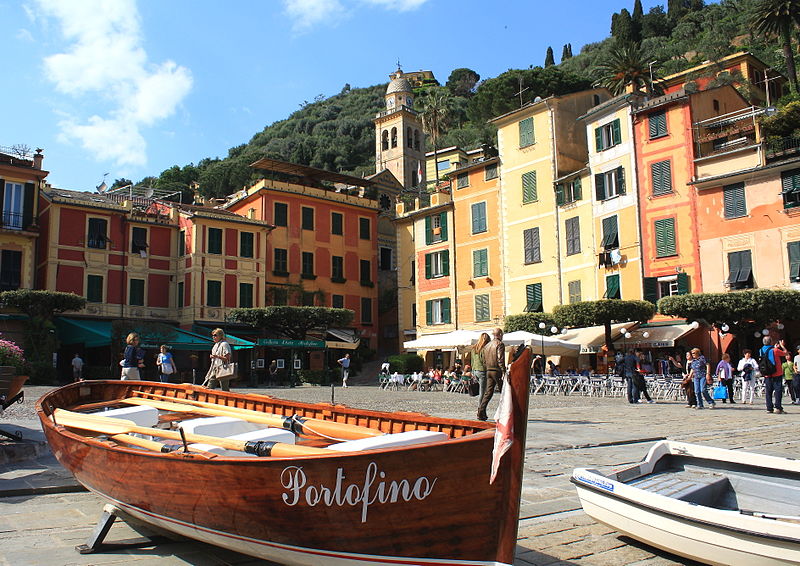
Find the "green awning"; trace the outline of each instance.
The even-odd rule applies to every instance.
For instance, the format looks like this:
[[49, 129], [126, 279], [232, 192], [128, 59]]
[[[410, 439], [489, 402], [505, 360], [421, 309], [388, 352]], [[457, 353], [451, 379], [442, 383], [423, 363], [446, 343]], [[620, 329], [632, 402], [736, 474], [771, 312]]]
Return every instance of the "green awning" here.
[[63, 317], [59, 317], [55, 321], [58, 332], [58, 337], [62, 344], [83, 344], [86, 348], [110, 346], [111, 334], [111, 321], [100, 321], [84, 319], [76, 319]]
[[[256, 343], [233, 335], [226, 332], [226, 338], [233, 350], [237, 350], [253, 348], [255, 347]], [[210, 335], [212, 329], [197, 325], [193, 325], [192, 330], [195, 335], [203, 337]]]

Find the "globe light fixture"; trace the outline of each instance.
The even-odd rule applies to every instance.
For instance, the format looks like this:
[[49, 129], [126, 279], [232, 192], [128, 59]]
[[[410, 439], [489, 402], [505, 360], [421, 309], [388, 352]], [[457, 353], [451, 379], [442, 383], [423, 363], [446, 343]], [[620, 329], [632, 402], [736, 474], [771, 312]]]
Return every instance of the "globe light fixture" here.
[[726, 333], [730, 330], [730, 328], [728, 324], [724, 324], [721, 326], [721, 330]]
[[754, 337], [759, 338], [762, 336], [761, 332], [757, 331], [754, 332]]
[[762, 335], [764, 336], [768, 336], [769, 334], [769, 329], [763, 329], [761, 332]]
[[783, 323], [778, 323], [776, 326], [778, 330], [783, 330], [785, 327]]
[[538, 328], [543, 330], [546, 326], [547, 325], [543, 322], [539, 322], [541, 323], [538, 323]]
[[648, 339], [650, 335], [649, 332], [645, 331], [644, 333], [643, 331], [642, 337], [646, 339], [647, 337]]
[[698, 321], [693, 321], [690, 325], [690, 326], [692, 329], [696, 329], [700, 326]]
[[556, 326], [553, 326], [550, 328], [551, 334], [557, 334], [559, 330], [558, 329]]

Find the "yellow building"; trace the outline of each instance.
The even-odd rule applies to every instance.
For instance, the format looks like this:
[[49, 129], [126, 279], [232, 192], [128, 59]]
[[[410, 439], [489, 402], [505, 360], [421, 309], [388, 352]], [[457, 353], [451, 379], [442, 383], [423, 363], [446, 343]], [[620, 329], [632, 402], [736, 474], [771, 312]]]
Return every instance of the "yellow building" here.
[[556, 201], [556, 181], [585, 167], [587, 156], [585, 130], [575, 123], [579, 117], [608, 98], [606, 90], [592, 90], [535, 100], [519, 109], [491, 120], [498, 128], [498, 146], [501, 163], [500, 200], [500, 215], [504, 220], [502, 242], [504, 274], [505, 315], [542, 311], [551, 312], [554, 306], [568, 302], [569, 290], [561, 268], [563, 243], [561, 210]]
[[431, 151], [426, 153], [426, 178], [429, 183], [433, 183], [437, 178], [441, 180], [448, 179], [457, 168], [465, 166], [471, 163], [481, 161], [484, 157], [484, 148], [479, 148], [467, 151], [457, 146], [451, 146], [446, 148], [440, 149], [435, 152]]
[[35, 155], [21, 150], [0, 148], [0, 291], [34, 287], [36, 247], [40, 229], [38, 219], [38, 196], [41, 185], [48, 172], [42, 170], [43, 155], [39, 149]]

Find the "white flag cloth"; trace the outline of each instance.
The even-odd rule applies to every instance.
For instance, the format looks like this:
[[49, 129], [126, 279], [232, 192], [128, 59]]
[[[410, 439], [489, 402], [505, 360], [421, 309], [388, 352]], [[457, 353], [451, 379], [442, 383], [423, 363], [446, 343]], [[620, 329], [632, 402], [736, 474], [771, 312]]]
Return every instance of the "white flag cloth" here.
[[503, 385], [500, 402], [494, 416], [496, 423], [496, 427], [492, 457], [491, 471], [489, 483], [492, 484], [496, 478], [501, 458], [509, 449], [513, 442], [513, 413], [512, 388], [509, 379], [505, 379]]

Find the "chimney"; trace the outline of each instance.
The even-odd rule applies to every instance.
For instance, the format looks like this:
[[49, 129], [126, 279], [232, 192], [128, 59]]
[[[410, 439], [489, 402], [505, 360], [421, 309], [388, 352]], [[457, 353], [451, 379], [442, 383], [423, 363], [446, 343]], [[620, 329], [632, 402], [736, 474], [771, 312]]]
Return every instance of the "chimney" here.
[[44, 156], [41, 148], [37, 148], [36, 153], [33, 158], [33, 166], [35, 169], [42, 170], [42, 164]]

